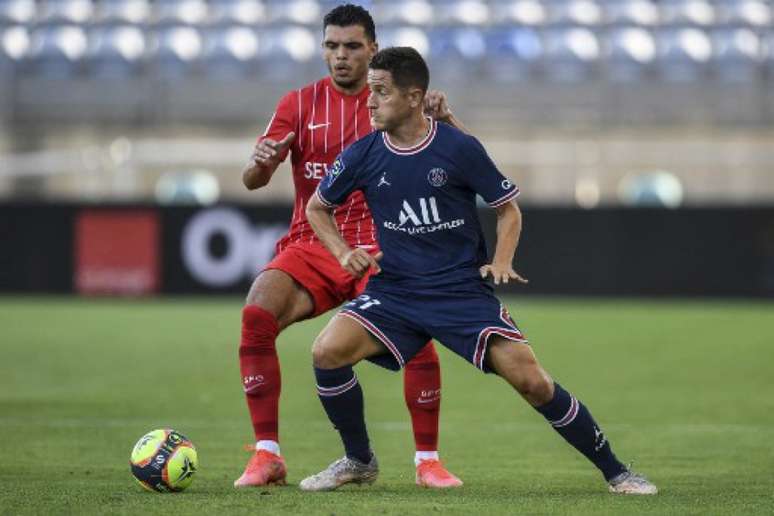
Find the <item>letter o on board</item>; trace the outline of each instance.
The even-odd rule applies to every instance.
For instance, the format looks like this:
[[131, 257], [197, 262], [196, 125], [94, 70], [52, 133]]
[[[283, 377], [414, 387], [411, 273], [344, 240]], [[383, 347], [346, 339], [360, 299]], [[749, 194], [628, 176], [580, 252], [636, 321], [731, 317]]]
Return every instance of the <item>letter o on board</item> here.
[[[241, 280], [244, 273], [245, 257], [249, 251], [250, 223], [240, 212], [231, 209], [219, 208], [202, 211], [194, 216], [184, 229], [182, 237], [182, 255], [184, 263], [191, 274], [196, 280], [209, 286], [222, 287], [231, 285]], [[216, 257], [211, 254], [209, 243], [212, 237], [220, 233], [226, 241], [226, 251], [224, 256]]]

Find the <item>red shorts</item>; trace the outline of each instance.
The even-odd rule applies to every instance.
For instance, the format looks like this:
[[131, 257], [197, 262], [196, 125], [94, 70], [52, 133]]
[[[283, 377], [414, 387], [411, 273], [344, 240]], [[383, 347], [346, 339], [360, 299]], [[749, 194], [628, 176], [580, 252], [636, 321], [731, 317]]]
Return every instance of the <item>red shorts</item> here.
[[292, 243], [267, 264], [264, 270], [276, 269], [285, 272], [310, 293], [314, 304], [314, 309], [311, 318], [335, 308], [359, 295], [364, 290], [370, 274], [358, 279], [349, 274], [326, 248], [319, 244], [304, 244]]

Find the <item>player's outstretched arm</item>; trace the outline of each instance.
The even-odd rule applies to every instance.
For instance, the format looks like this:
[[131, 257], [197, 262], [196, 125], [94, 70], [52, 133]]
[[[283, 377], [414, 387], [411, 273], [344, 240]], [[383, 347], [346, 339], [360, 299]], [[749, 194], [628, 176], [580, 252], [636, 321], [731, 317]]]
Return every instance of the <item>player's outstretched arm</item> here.
[[496, 208], [497, 218], [497, 241], [492, 263], [481, 267], [480, 272], [483, 279], [491, 275], [497, 286], [500, 282], [507, 283], [512, 279], [526, 284], [528, 280], [519, 275], [513, 268], [513, 260], [520, 236], [522, 227], [522, 215], [516, 201], [510, 201]]
[[282, 154], [292, 143], [295, 138], [295, 132], [290, 132], [280, 142], [267, 138], [262, 140], [256, 144], [248, 162], [243, 170], [242, 175], [243, 182], [248, 190], [252, 190], [260, 188], [267, 184], [280, 163]]
[[377, 260], [381, 258], [381, 252], [373, 256], [363, 249], [359, 248], [351, 249], [341, 235], [336, 224], [333, 209], [326, 206], [320, 201], [317, 195], [313, 195], [307, 204], [306, 213], [307, 219], [323, 245], [337, 258], [342, 267], [355, 277], [362, 277], [371, 267], [378, 274], [380, 270]]
[[449, 106], [447, 96], [444, 91], [436, 90], [428, 90], [425, 96], [424, 103], [424, 110], [425, 114], [438, 121], [446, 123], [454, 127], [467, 134], [471, 134], [461, 121], [453, 114]]

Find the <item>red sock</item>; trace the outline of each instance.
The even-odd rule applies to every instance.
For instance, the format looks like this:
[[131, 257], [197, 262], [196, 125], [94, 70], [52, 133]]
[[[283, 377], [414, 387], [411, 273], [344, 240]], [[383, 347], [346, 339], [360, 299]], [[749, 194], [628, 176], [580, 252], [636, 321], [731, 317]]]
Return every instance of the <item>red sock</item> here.
[[415, 443], [417, 451], [438, 451], [439, 418], [441, 398], [441, 380], [439, 360], [432, 341], [429, 341], [427, 345], [405, 365], [404, 384], [404, 392], [405, 400], [411, 416]]
[[263, 440], [278, 441], [278, 409], [281, 386], [280, 367], [275, 345], [275, 340], [280, 330], [275, 317], [267, 311], [254, 305], [246, 305], [242, 313], [242, 330], [239, 351], [239, 359], [243, 385], [255, 435], [256, 441]]

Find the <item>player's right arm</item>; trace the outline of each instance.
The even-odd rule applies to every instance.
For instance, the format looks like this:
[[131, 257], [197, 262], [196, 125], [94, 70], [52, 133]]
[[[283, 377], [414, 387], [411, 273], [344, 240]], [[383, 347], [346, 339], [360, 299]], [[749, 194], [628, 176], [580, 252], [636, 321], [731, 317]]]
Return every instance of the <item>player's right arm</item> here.
[[[337, 206], [346, 200], [351, 193], [359, 188], [357, 173], [358, 152], [356, 144], [347, 149], [336, 159], [319, 185], [316, 191], [307, 204], [306, 211], [307, 220], [321, 242], [339, 262], [344, 269], [355, 277], [362, 277], [369, 269], [373, 268], [375, 273], [381, 272], [377, 260], [381, 258], [381, 252], [374, 256], [361, 248], [351, 248], [342, 236], [336, 223], [334, 211]], [[348, 166], [344, 163], [352, 163], [356, 166]]]
[[286, 155], [288, 149], [295, 138], [295, 133], [291, 131], [283, 139], [278, 142], [270, 138], [263, 139], [256, 144], [248, 162], [243, 170], [242, 176], [243, 182], [248, 190], [252, 190], [260, 188], [266, 185], [277, 168], [282, 161], [282, 156]]
[[258, 140], [249, 159], [242, 172], [243, 183], [248, 190], [252, 190], [266, 186], [279, 165], [287, 156], [296, 135], [295, 131], [298, 124], [297, 92], [290, 92], [281, 99], [264, 133]]
[[363, 276], [369, 269], [374, 268], [375, 273], [381, 272], [377, 261], [381, 256], [381, 252], [374, 257], [362, 248], [351, 248], [344, 239], [338, 229], [334, 215], [334, 207], [327, 206], [320, 199], [318, 195], [313, 195], [307, 204], [306, 213], [307, 219], [323, 245], [328, 249], [339, 262], [344, 269], [352, 275], [359, 278]]

